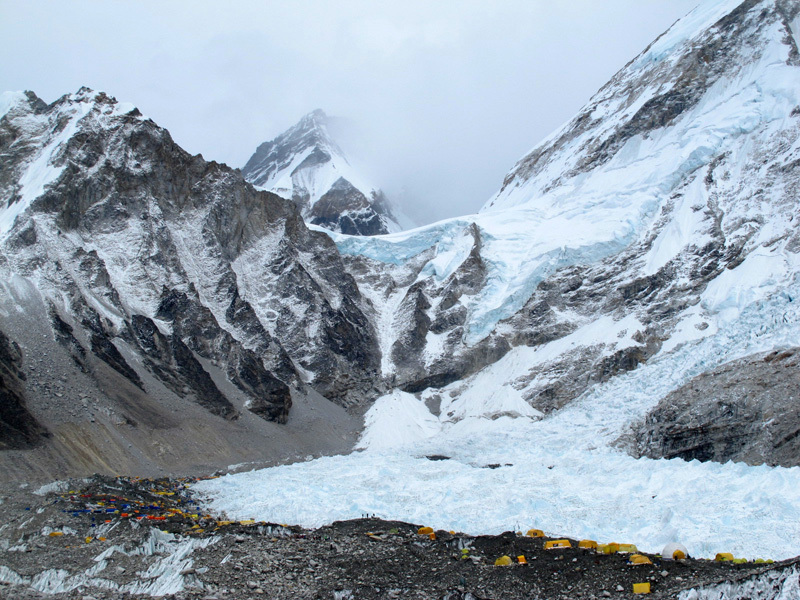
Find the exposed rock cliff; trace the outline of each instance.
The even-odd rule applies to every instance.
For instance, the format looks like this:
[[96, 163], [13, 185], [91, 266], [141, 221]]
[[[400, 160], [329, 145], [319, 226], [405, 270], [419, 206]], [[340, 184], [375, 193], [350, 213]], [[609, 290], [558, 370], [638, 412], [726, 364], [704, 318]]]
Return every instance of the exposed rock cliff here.
[[800, 465], [800, 356], [795, 348], [737, 360], [697, 377], [665, 397], [633, 430], [633, 450], [636, 455], [654, 458], [680, 458], [692, 460], [725, 462], [729, 460], [788, 467]]

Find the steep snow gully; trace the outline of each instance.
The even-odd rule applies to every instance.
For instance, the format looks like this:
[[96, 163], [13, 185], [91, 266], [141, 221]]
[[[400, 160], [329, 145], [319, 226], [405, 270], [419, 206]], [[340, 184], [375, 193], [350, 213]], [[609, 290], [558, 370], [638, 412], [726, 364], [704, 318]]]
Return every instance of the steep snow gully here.
[[[649, 552], [679, 540], [696, 557], [724, 551], [748, 558], [784, 558], [800, 555], [800, 466], [633, 457], [639, 433], [666, 396], [704, 376], [704, 385], [732, 360], [744, 366], [724, 381], [732, 390], [745, 389], [755, 356], [800, 347], [800, 233], [796, 225], [800, 180], [800, 52], [796, 36], [800, 5], [796, 0], [706, 0], [610, 79], [575, 117], [520, 159], [481, 212], [383, 236], [346, 235], [333, 209], [341, 203], [351, 217], [379, 196], [366, 183], [358, 197], [337, 183], [343, 159], [312, 116], [279, 138], [260, 147], [248, 170], [254, 183], [287, 195], [285, 199], [247, 184], [240, 172], [186, 154], [152, 120], [102, 94], [83, 89], [48, 106], [29, 92], [0, 98], [0, 212], [2, 365], [13, 414], [0, 413], [0, 425], [24, 421], [25, 433], [0, 459], [24, 475], [106, 469], [165, 473], [255, 461], [293, 463], [224, 476], [193, 485], [209, 510], [229, 517], [315, 526], [368, 514], [476, 534], [539, 527], [548, 533], [636, 544]], [[754, 431], [785, 418], [786, 439], [759, 441], [765, 462], [779, 450], [782, 464], [800, 465], [790, 440], [800, 425], [791, 397], [779, 415], [762, 393]], [[718, 403], [703, 414], [726, 414], [713, 433], [718, 443], [736, 442], [736, 406]], [[691, 448], [702, 443], [703, 427], [678, 431], [671, 421], [658, 427]], [[769, 377], [784, 388], [795, 362], [769, 364]], [[331, 186], [324, 221], [314, 212]], [[648, 457], [669, 444], [654, 440]], [[47, 354], [54, 371], [34, 360]]]

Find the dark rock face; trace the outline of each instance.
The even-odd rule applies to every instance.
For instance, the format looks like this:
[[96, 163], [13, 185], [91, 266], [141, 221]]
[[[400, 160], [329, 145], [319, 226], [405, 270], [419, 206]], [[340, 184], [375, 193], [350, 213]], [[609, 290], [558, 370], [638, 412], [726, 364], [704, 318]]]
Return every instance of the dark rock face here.
[[268, 371], [255, 351], [244, 348], [235, 341], [230, 334], [218, 327], [212, 313], [195, 299], [191, 300], [186, 292], [165, 289], [156, 316], [172, 324], [174, 335], [179, 340], [185, 340], [191, 350], [206, 359], [222, 362], [230, 381], [252, 399], [250, 410], [269, 420], [285, 423], [291, 406], [290, 386], [283, 382], [298, 383], [291, 360], [283, 348], [266, 332], [248, 304], [241, 301], [235, 288], [231, 294], [234, 298], [230, 307], [239, 307], [227, 310], [228, 321], [234, 321], [236, 313], [240, 316], [246, 313], [246, 318], [238, 319], [251, 325], [247, 330], [264, 344], [256, 348], [261, 355], [274, 356], [271, 362], [272, 372]]
[[[431, 387], [442, 386], [472, 374], [502, 357], [510, 348], [506, 340], [489, 338], [468, 346], [462, 344], [469, 325], [467, 305], [486, 283], [487, 269], [481, 254], [482, 241], [480, 229], [472, 223], [459, 234], [469, 243], [470, 250], [464, 260], [450, 276], [439, 282], [433, 277], [420, 277], [420, 273], [431, 256], [423, 253], [410, 263], [410, 272], [404, 275], [414, 282], [407, 289], [394, 317], [394, 326], [399, 331], [391, 348], [391, 358], [396, 369], [394, 382], [405, 390], [415, 392]], [[446, 352], [431, 361], [425, 356], [430, 334], [444, 337]]]
[[723, 462], [732, 461], [788, 467], [800, 465], [800, 351], [794, 348], [737, 360], [695, 378], [663, 399], [632, 432], [632, 452], [637, 456]]
[[151, 319], [138, 315], [133, 315], [131, 319], [131, 328], [136, 339], [147, 358], [146, 363], [151, 371], [177, 395], [183, 398], [189, 391], [193, 394], [197, 402], [213, 414], [229, 419], [239, 416], [230, 402], [218, 389], [207, 372], [201, 366], [189, 348], [176, 336], [168, 337], [162, 334]]
[[50, 314], [53, 331], [58, 342], [68, 351], [76, 365], [80, 367], [82, 371], [86, 372], [86, 350], [76, 338], [73, 334], [74, 328], [62, 319], [55, 307], [51, 305]]
[[128, 363], [114, 345], [112, 340], [108, 335], [104, 333], [93, 333], [91, 339], [91, 350], [96, 356], [138, 387], [143, 390], [143, 385], [139, 376], [133, 368]]
[[24, 388], [26, 377], [22, 369], [23, 356], [19, 346], [0, 330], [0, 450], [29, 448], [40, 443], [43, 437], [48, 437], [49, 433], [28, 410], [25, 399]]
[[424, 291], [425, 282], [419, 282], [409, 288], [400, 310], [400, 317], [410, 325], [400, 335], [392, 348], [392, 356], [396, 364], [402, 369], [413, 368], [419, 364], [421, 354], [426, 344], [426, 337], [431, 325], [431, 320], [427, 313], [431, 305]]
[[365, 195], [344, 178], [339, 178], [331, 187], [312, 207], [310, 213], [310, 222], [328, 229], [350, 235], [375, 235], [384, 234], [388, 232], [385, 224], [380, 214], [374, 210], [373, 205]]
[[234, 384], [252, 399], [247, 407], [250, 411], [268, 420], [286, 424], [292, 404], [292, 400], [289, 386], [266, 371], [258, 357], [254, 352], [242, 348], [228, 359], [227, 366], [227, 375]]

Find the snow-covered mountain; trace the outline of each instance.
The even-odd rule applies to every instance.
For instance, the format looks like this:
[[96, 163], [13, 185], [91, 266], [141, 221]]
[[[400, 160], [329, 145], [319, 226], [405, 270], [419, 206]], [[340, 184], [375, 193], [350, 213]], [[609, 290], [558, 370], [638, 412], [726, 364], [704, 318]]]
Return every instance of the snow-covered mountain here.
[[[680, 539], [696, 557], [727, 551], [746, 558], [795, 556], [800, 512], [796, 355], [800, 342], [800, 232], [797, 227], [800, 188], [800, 4], [795, 0], [709, 0], [684, 17], [621, 70], [570, 121], [521, 159], [480, 213], [373, 240], [332, 234], [363, 294], [372, 301], [371, 315], [382, 352], [381, 373], [396, 389], [378, 399], [366, 415], [366, 428], [358, 445], [364, 452], [222, 478], [201, 485], [211, 507], [229, 514], [316, 525], [365, 513], [474, 533], [512, 531], [535, 525], [552, 534], [601, 540], [630, 540], [646, 551], [660, 551], [664, 544]], [[750, 597], [746, 587], [732, 586], [729, 597]], [[763, 598], [778, 598], [780, 592], [766, 590]]]
[[372, 298], [383, 352], [382, 372], [413, 392], [458, 381], [501, 358], [519, 363], [494, 394], [513, 399], [520, 411], [528, 405], [545, 413], [559, 408], [595, 385], [687, 343], [715, 335], [748, 306], [790, 286], [798, 270], [796, 215], [800, 72], [796, 35], [798, 6], [793, 1], [706, 2], [666, 32], [608, 82], [575, 117], [519, 161], [498, 192], [477, 215], [453, 219], [376, 240], [334, 236], [341, 251], [352, 256], [353, 272], [363, 293]]
[[[763, 354], [800, 345], [796, 291], [800, 242], [796, 227], [800, 156], [800, 63], [797, 3], [778, 0], [706, 2], [675, 25], [623, 69], [568, 123], [520, 160], [482, 212], [380, 237], [352, 236], [305, 224], [295, 204], [251, 187], [234, 170], [187, 155], [160, 128], [133, 109], [87, 89], [47, 105], [30, 93], [3, 96], [0, 124], [0, 186], [4, 291], [0, 327], [9, 339], [4, 369], [28, 377], [11, 380], [12, 391], [24, 388], [31, 417], [22, 441], [49, 430], [62, 445], [75, 444], [63, 428], [74, 412], [87, 428], [97, 413], [68, 385], [72, 379], [89, 389], [118, 420], [102, 425], [124, 440], [151, 433], [171, 415], [149, 401], [158, 389], [165, 406], [204, 411], [205, 426], [223, 428], [237, 416], [265, 434], [258, 415], [291, 425], [303, 392], [320, 394], [342, 406], [373, 404], [360, 445], [369, 448], [426, 440], [443, 453], [462, 431], [488, 442], [501, 423], [519, 436], [542, 435], [553, 453], [568, 450], [580, 466], [590, 445], [630, 469], [613, 444], [649, 455], [674, 451], [690, 458], [706, 425], [658, 407], [659, 401], [703, 374], [723, 373], [732, 384], [763, 372]], [[268, 145], [261, 184], [300, 179], [320, 147], [330, 158], [302, 188], [322, 200], [336, 154], [311, 125], [298, 128], [286, 155]], [[792, 431], [777, 427], [778, 437], [767, 437], [735, 456], [796, 464], [782, 442]], [[56, 367], [29, 371], [25, 361], [46, 352]], [[718, 449], [738, 431], [735, 417], [713, 442]], [[791, 385], [777, 363], [775, 394]], [[706, 407], [694, 415], [712, 421], [719, 412]], [[741, 414], [775, 417], [773, 407]], [[732, 371], [721, 366], [735, 359], [743, 366]], [[53, 398], [56, 393], [75, 398], [73, 405]], [[558, 437], [568, 430], [579, 432], [574, 440]], [[792, 419], [788, 402], [778, 417]], [[660, 425], [642, 433], [644, 421]], [[174, 448], [189, 447], [190, 434]]]
[[[86, 88], [47, 105], [31, 93], [3, 95], [0, 101], [0, 440], [0, 473], [6, 477], [102, 471], [207, 470], [219, 464], [349, 450], [364, 450], [203, 482], [208, 508], [239, 518], [317, 525], [366, 513], [479, 534], [536, 526], [553, 535], [632, 542], [650, 552], [678, 539], [697, 557], [724, 551], [750, 558], [796, 556], [800, 502], [796, 356], [800, 343], [800, 235], [797, 224], [800, 189], [800, 4], [794, 0], [718, 0], [703, 2], [615, 75], [576, 116], [519, 161], [481, 212], [390, 235], [357, 237], [305, 224], [295, 204], [247, 184], [238, 171], [185, 154], [164, 131], [132, 108]], [[289, 174], [314, 154], [313, 134]]]
[[398, 232], [411, 226], [408, 220], [391, 205], [382, 191], [368, 182], [351, 165], [341, 148], [333, 139], [329, 131], [329, 117], [319, 109], [306, 115], [294, 126], [272, 140], [261, 144], [242, 170], [246, 179], [258, 188], [270, 191], [296, 203], [307, 222], [344, 234], [366, 236]]
[[[115, 470], [218, 461], [221, 456], [255, 459], [310, 448], [304, 440], [315, 428], [288, 434], [270, 423], [290, 424], [293, 402], [308, 406], [310, 389], [344, 405], [373, 394], [379, 359], [374, 333], [355, 283], [344, 271], [336, 248], [327, 236], [307, 229], [293, 203], [249, 186], [235, 170], [185, 153], [166, 132], [130, 105], [120, 104], [105, 94], [84, 88], [47, 105], [31, 92], [3, 94], [0, 118], [0, 272], [0, 327], [9, 339], [3, 367], [28, 380], [3, 425], [19, 430], [10, 417], [31, 413], [37, 420], [14, 438], [24, 446], [37, 431], [50, 431], [42, 463], [59, 462], [94, 470], [115, 462]], [[331, 428], [322, 414], [336, 408], [314, 395], [322, 403], [316, 428]]]

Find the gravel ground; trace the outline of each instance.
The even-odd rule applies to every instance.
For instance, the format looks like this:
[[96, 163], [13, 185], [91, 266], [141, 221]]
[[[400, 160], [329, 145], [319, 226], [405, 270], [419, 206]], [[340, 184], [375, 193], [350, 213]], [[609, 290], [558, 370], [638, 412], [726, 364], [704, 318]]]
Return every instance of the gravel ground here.
[[[704, 560], [664, 561], [648, 554], [653, 565], [628, 565], [628, 554], [606, 555], [578, 548], [574, 539], [569, 549], [544, 550], [548, 538], [532, 538], [511, 531], [497, 536], [469, 536], [454, 532], [436, 531], [434, 537], [418, 534], [420, 525], [366, 518], [336, 523], [313, 531], [281, 524], [224, 521], [203, 514], [186, 487], [193, 479], [96, 478], [65, 483], [45, 494], [7, 486], [0, 493], [0, 597], [9, 599], [68, 598], [95, 600], [152, 596], [173, 598], [236, 599], [252, 598], [345, 600], [411, 598], [453, 600], [482, 599], [634, 598], [633, 583], [651, 583], [651, 598], [674, 598], [682, 590], [720, 582], [743, 580], [767, 571], [781, 571], [796, 564], [798, 559], [771, 564], [732, 564]], [[510, 566], [493, 566], [502, 555], [513, 558]], [[524, 555], [527, 565], [517, 562]]]

